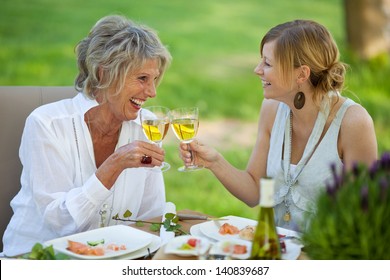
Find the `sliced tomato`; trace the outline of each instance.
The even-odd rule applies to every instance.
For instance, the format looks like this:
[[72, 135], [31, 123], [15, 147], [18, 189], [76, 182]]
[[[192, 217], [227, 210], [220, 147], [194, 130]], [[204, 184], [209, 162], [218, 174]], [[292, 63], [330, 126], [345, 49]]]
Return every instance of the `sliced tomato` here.
[[187, 244], [191, 246], [192, 247], [196, 247], [196, 242], [197, 244], [198, 240], [199, 239], [192, 238], [188, 239]]

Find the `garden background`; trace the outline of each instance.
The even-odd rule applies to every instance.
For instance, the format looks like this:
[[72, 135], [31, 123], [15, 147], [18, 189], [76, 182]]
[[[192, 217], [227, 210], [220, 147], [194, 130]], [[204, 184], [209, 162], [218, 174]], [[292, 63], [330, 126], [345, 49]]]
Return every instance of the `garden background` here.
[[[250, 154], [257, 128], [256, 123], [262, 98], [261, 82], [252, 72], [260, 58], [259, 42], [267, 30], [279, 23], [298, 18], [313, 19], [325, 25], [331, 31], [339, 45], [343, 60], [351, 66], [347, 74], [346, 90], [343, 94], [362, 104], [374, 119], [380, 153], [390, 149], [389, 105], [390, 87], [390, 60], [387, 54], [363, 62], [348, 51], [346, 43], [345, 18], [342, 0], [211, 0], [186, 1], [182, 0], [112, 0], [108, 1], [94, 0], [70, 0], [62, 1], [40, 0], [1, 0], [0, 19], [0, 85], [72, 85], [77, 72], [74, 48], [80, 39], [86, 36], [93, 24], [101, 17], [111, 14], [122, 14], [157, 30], [162, 40], [172, 53], [173, 61], [158, 89], [158, 97], [144, 105], [160, 104], [171, 108], [185, 106], [198, 106], [200, 110], [200, 124], [199, 137], [215, 146], [236, 167], [244, 169]], [[166, 159], [173, 167], [165, 174], [167, 199], [175, 203], [178, 209], [189, 208], [218, 216], [227, 215], [237, 215], [250, 218], [257, 218], [257, 208], [250, 208], [230, 195], [208, 170], [182, 174], [176, 170], [182, 163], [178, 156], [177, 148], [178, 142], [170, 131], [165, 142]]]

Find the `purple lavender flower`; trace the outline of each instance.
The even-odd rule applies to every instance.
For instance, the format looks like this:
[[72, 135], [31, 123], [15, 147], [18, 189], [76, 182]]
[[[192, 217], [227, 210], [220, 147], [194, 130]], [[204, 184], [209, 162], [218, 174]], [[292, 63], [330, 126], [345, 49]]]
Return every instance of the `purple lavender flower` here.
[[367, 185], [366, 185], [361, 188], [361, 207], [364, 212], [367, 212], [368, 210], [368, 202], [369, 190]]
[[331, 163], [330, 167], [333, 175], [334, 184], [334, 188], [337, 190], [338, 189], [342, 186], [343, 182], [343, 178], [341, 177], [344, 175], [338, 175], [337, 168], [336, 170], [336, 165], [335, 163]]
[[382, 202], [384, 202], [386, 200], [386, 196], [389, 185], [389, 183], [386, 177], [382, 177], [379, 182], [380, 190], [380, 197]]
[[355, 178], [358, 178], [360, 174], [360, 170], [358, 162], [354, 162], [352, 168], [352, 173], [354, 174]]
[[372, 180], [374, 179], [376, 175], [380, 168], [380, 162], [378, 161], [374, 161], [370, 167], [369, 170], [369, 175]]
[[381, 157], [380, 162], [382, 169], [387, 170], [389, 170], [390, 168], [390, 153], [388, 152], [384, 152], [386, 153], [383, 153]]
[[335, 198], [336, 193], [337, 189], [334, 184], [331, 184], [331, 183], [327, 181], [325, 184], [326, 184], [326, 190], [327, 194], [333, 198]]
[[330, 169], [331, 169], [333, 175], [337, 175], [336, 166], [336, 165], [333, 161], [330, 165]]
[[340, 186], [344, 185], [345, 180], [346, 182], [347, 177], [347, 173], [345, 165], [343, 165], [341, 170], [340, 179]]

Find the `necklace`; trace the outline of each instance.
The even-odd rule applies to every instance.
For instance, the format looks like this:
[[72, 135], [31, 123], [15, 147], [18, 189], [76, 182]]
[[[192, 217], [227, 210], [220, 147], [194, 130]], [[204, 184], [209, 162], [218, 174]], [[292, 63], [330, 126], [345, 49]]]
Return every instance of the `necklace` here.
[[286, 223], [290, 222], [292, 217], [290, 207], [293, 200], [292, 194], [294, 189], [292, 187], [296, 185], [298, 178], [307, 164], [309, 160], [320, 143], [320, 139], [324, 129], [326, 121], [329, 115], [329, 106], [325, 101], [322, 104], [323, 112], [321, 109], [318, 113], [316, 121], [314, 127], [306, 145], [304, 152], [301, 159], [296, 166], [294, 174], [291, 174], [291, 166], [292, 144], [293, 120], [293, 115], [290, 109], [290, 115], [287, 119], [287, 123], [285, 129], [285, 151], [284, 151], [287, 156], [284, 160], [284, 172], [285, 181], [288, 187], [287, 193], [285, 195], [283, 199], [284, 205], [286, 210], [284, 216], [283, 214], [283, 219]]
[[99, 211], [100, 219], [100, 221], [99, 226], [102, 227], [109, 226], [112, 217], [114, 200], [115, 198], [115, 188], [112, 195], [112, 197], [111, 206], [109, 210], [110, 210], [109, 217], [111, 218], [107, 220], [108, 204], [106, 203], [104, 203]]
[[289, 132], [290, 136], [289, 146], [290, 147], [289, 152], [288, 166], [287, 177], [288, 190], [285, 196], [284, 197], [284, 203], [286, 210], [285, 214], [284, 214], [283, 218], [285, 222], [289, 222], [291, 219], [290, 205], [290, 201], [287, 198], [287, 197], [291, 191], [292, 186], [295, 182], [291, 179], [291, 164], [292, 136], [293, 123], [292, 120], [293, 114], [292, 116], [292, 111], [290, 111], [290, 123]]
[[80, 150], [78, 140], [76, 129], [75, 120], [76, 119], [72, 118], [72, 122], [73, 126], [75, 140], [77, 151], [78, 158], [79, 162], [80, 175], [81, 181], [82, 186], [84, 183], [82, 171], [81, 165], [81, 161]]

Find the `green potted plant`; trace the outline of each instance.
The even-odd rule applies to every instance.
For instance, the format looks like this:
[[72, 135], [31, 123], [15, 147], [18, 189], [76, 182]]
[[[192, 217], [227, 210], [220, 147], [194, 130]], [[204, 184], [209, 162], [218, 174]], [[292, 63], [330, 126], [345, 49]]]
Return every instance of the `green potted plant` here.
[[345, 260], [355, 259], [368, 260], [390, 259], [390, 250], [389, 246], [390, 238], [390, 153], [384, 153], [378, 161], [374, 162], [371, 166], [355, 165], [351, 171], [338, 170], [332, 165], [333, 181], [327, 184], [325, 190], [318, 198], [317, 205], [317, 212], [308, 229], [302, 236], [302, 240], [305, 245], [305, 251], [310, 259]]

